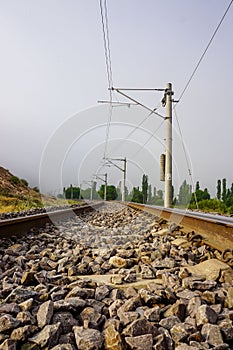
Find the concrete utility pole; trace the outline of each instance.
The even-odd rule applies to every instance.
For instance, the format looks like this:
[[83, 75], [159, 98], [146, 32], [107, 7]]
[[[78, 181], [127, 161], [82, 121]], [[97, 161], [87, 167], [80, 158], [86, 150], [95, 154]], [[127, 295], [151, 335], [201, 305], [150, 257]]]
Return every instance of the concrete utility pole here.
[[[104, 184], [104, 201], [108, 200], [107, 199], [107, 173], [103, 174], [93, 175], [98, 179], [99, 179], [104, 182], [105, 186]], [[100, 177], [100, 176], [104, 176], [104, 179]]]
[[173, 93], [172, 88], [172, 84], [168, 83], [165, 91], [166, 115], [166, 148], [165, 169], [165, 195], [164, 204], [165, 208], [170, 208], [172, 205], [172, 97]]
[[93, 180], [89, 181], [85, 181], [81, 182], [87, 184], [91, 186], [90, 189], [90, 200], [93, 200]]
[[81, 201], [81, 184], [80, 182], [80, 187], [79, 198]]
[[73, 187], [71, 183], [70, 185], [71, 195], [71, 199], [73, 199]]
[[105, 173], [104, 175], [105, 181], [104, 179], [105, 184], [104, 191], [104, 201], [108, 200], [107, 199], [107, 173]]
[[[106, 161], [111, 164], [106, 164], [109, 166], [113, 165], [114, 166], [119, 169], [119, 170], [123, 172], [122, 184], [121, 188], [122, 192], [122, 201], [125, 201], [125, 191], [126, 175], [126, 161], [127, 163], [126, 157], [122, 159], [114, 158], [106, 158]], [[123, 161], [123, 168], [122, 168], [113, 162], [114, 161]]]
[[122, 189], [122, 202], [126, 201], [125, 200], [125, 190], [126, 174], [126, 156], [123, 160], [123, 174]]
[[91, 182], [91, 186], [90, 199], [92, 202], [93, 198], [93, 179]]

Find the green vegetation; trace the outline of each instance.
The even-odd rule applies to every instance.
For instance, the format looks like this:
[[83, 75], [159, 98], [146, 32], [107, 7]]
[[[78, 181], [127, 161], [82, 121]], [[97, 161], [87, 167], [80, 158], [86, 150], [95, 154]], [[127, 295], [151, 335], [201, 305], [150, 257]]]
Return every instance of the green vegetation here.
[[[177, 196], [174, 198], [174, 188], [172, 188], [173, 205], [180, 208], [199, 209], [208, 212], [216, 212], [222, 214], [233, 214], [233, 182], [229, 189], [227, 186], [226, 178], [217, 180], [216, 193], [216, 197], [212, 199], [207, 188], [202, 189], [198, 180], [196, 183], [195, 191], [192, 191], [192, 187], [185, 179], [179, 189]], [[143, 173], [141, 187], [134, 187], [130, 194], [126, 186], [125, 189], [125, 200], [140, 203], [162, 206], [164, 205], [163, 191], [160, 189], [152, 188], [151, 184], [149, 184], [148, 175], [144, 174]], [[112, 185], [107, 187], [107, 200], [114, 200], [116, 199], [121, 200], [121, 181], [117, 187]], [[77, 200], [80, 196], [80, 187], [68, 187], [70, 188], [64, 189], [67, 199]], [[96, 189], [96, 182], [94, 182], [92, 190], [92, 198], [96, 199], [100, 198], [104, 199], [104, 185], [101, 186], [98, 192]], [[86, 189], [81, 191], [81, 198], [90, 199], [91, 197], [91, 188]], [[57, 197], [63, 198], [64, 194]]]
[[[107, 186], [106, 197], [107, 200], [116, 200], [118, 195], [117, 194], [117, 190], [115, 186], [111, 185], [109, 186]], [[98, 192], [99, 196], [103, 199], [104, 199], [104, 195], [105, 185], [101, 185], [100, 190]]]
[[147, 203], [148, 193], [148, 176], [144, 174], [143, 173], [142, 182], [142, 192], [143, 200], [143, 204]]
[[231, 188], [227, 188], [227, 183], [225, 177], [222, 181], [219, 179], [217, 180], [216, 193], [216, 198], [211, 198], [207, 188], [203, 190], [200, 189], [199, 182], [197, 182], [196, 189], [192, 195], [191, 200], [189, 206], [190, 209], [197, 209], [197, 204], [199, 209], [208, 212], [216, 212], [222, 214], [233, 214], [233, 184], [231, 184]]
[[66, 189], [64, 189], [65, 199], [79, 199], [80, 197], [80, 188], [78, 187], [71, 187], [71, 186]]
[[16, 176], [12, 175], [10, 179], [10, 182], [15, 185], [19, 184], [20, 183], [20, 179]]
[[134, 187], [132, 193], [132, 197], [131, 201], [134, 202], [139, 203], [143, 203], [143, 195], [141, 191], [140, 192], [139, 188]]
[[32, 188], [33, 191], [34, 189], [34, 191], [39, 193], [40, 192], [38, 187], [36, 186]]
[[27, 180], [23, 179], [20, 180], [23, 185], [27, 187], [29, 186], [27, 185], [29, 185]]

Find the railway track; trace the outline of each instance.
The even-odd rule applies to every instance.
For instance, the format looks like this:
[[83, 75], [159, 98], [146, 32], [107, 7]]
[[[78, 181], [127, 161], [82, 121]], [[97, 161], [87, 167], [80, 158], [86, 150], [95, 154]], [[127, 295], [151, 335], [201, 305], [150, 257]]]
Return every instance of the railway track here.
[[11, 219], [0, 220], [0, 237], [4, 237], [12, 235], [19, 235], [27, 233], [30, 229], [42, 227], [44, 225], [53, 223], [55, 225], [64, 220], [71, 219], [80, 214], [97, 209], [103, 205], [102, 201], [96, 203], [88, 204], [80, 206], [75, 207], [73, 206], [69, 208], [41, 213], [22, 217], [18, 217]]
[[[56, 213], [56, 218], [41, 218], [43, 227], [39, 227], [40, 221], [26, 234], [18, 236], [10, 229], [8, 234], [0, 239], [0, 349], [15, 349], [26, 350], [30, 349], [77, 350], [129, 350], [201, 350], [210, 349], [221, 350], [233, 348], [233, 272], [231, 266], [231, 259], [225, 260], [227, 253], [208, 245], [200, 235], [200, 231], [187, 236], [188, 226], [184, 227], [181, 220], [175, 223], [174, 214], [166, 219], [165, 214], [159, 215], [151, 208], [126, 206], [119, 203], [98, 203], [96, 207], [82, 208], [82, 213]], [[24, 225], [21, 233], [27, 229]]]
[[206, 214], [202, 213], [198, 213], [175, 209], [167, 209], [159, 207], [153, 206], [144, 205], [136, 203], [129, 203], [128, 205], [132, 208], [147, 212], [160, 218], [163, 218], [168, 221], [176, 223], [181, 226], [183, 231], [186, 233], [195, 232], [195, 234], [201, 235], [203, 242], [220, 251], [223, 252], [226, 250], [233, 250], [233, 218], [219, 216]]

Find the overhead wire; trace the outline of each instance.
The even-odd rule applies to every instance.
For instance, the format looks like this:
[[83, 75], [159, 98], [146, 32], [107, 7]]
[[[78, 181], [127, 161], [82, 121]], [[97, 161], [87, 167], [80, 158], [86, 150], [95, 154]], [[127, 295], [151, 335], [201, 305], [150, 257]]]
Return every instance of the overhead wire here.
[[110, 126], [112, 118], [112, 96], [113, 76], [112, 72], [111, 55], [110, 47], [109, 32], [107, 4], [107, 0], [100, 0], [99, 2], [102, 26], [103, 34], [104, 47], [105, 59], [107, 74], [108, 85], [109, 91], [110, 102], [108, 114], [108, 118], [106, 128], [105, 143], [104, 154], [104, 158], [105, 158], [107, 151], [109, 138]]
[[[199, 59], [191, 75], [182, 91], [178, 100], [179, 102], [182, 99], [191, 82], [199, 67], [216, 35], [232, 4], [233, 0], [230, 0], [230, 2], [227, 7], [221, 19], [213, 33], [207, 45]], [[183, 135], [181, 129], [176, 109], [176, 103], [173, 108], [173, 111], [174, 109], [179, 132], [181, 138], [182, 146], [188, 168], [189, 175], [191, 180], [193, 189], [194, 189], [194, 183], [188, 159], [187, 154], [184, 143]], [[195, 191], [194, 192], [194, 197], [196, 204], [198, 210], [198, 203]]]
[[131, 159], [135, 157], [146, 145], [155, 135], [161, 127], [163, 124], [165, 120], [162, 120], [162, 121], [158, 127], [156, 129], [145, 142], [143, 145], [141, 145], [137, 152], [134, 153], [131, 157]]
[[205, 49], [197, 63], [193, 71], [184, 88], [181, 93], [180, 98], [179, 96], [179, 101], [181, 100], [183, 96], [191, 82], [201, 63], [209, 48], [220, 27], [230, 8], [232, 4], [233, 0], [230, 0], [230, 2], [221, 19], [219, 23], [213, 33]]
[[185, 147], [184, 140], [180, 125], [179, 120], [177, 114], [176, 108], [174, 108], [175, 115], [178, 127], [179, 135], [180, 133], [181, 142], [183, 150], [185, 156], [186, 164], [188, 169], [188, 173], [190, 178], [193, 190], [195, 203], [198, 210], [198, 203], [196, 193], [194, 190], [194, 182], [191, 170], [191, 167], [188, 158], [187, 152]]
[[[154, 111], [158, 109], [158, 105], [152, 110], [151, 110], [149, 114], [147, 114], [145, 118], [130, 131], [127, 135], [127, 136], [122, 139], [121, 142], [120, 146], [118, 146], [117, 149], [119, 149], [119, 147], [121, 147], [124, 142], [137, 130], [145, 121], [149, 119], [149, 118], [154, 112]], [[113, 152], [115, 149], [112, 150], [112, 151]], [[164, 121], [165, 120], [161, 121], [164, 122]], [[107, 159], [107, 156], [106, 157]]]

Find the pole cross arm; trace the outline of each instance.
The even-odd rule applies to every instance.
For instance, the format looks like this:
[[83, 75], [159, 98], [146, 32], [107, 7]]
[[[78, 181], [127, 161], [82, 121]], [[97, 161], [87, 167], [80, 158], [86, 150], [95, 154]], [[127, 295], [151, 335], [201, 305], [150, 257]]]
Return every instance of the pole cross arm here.
[[[120, 94], [126, 98], [130, 99], [130, 100], [151, 112], [151, 114], [154, 114], [158, 116], [163, 119], [164, 119], [164, 116], [163, 116], [155, 111], [158, 108], [153, 109], [153, 110], [145, 105], [141, 103], [135, 99], [126, 94], [121, 91], [121, 90], [125, 90], [123, 89], [119, 89], [112, 87], [111, 90], [116, 91]], [[127, 90], [129, 90], [128, 88]], [[164, 91], [163, 89], [162, 91]]]
[[98, 176], [97, 175], [93, 175], [95, 176], [95, 178], [99, 179], [104, 182], [105, 182], [105, 179], [101, 178], [100, 176], [102, 176], [106, 175], [104, 174], [100, 174], [102, 175]]
[[106, 158], [107, 161], [111, 164], [117, 168], [121, 171], [124, 171], [124, 169], [119, 166], [112, 161], [113, 160], [118, 161], [124, 161], [124, 159], [114, 159], [110, 160], [112, 159]]

